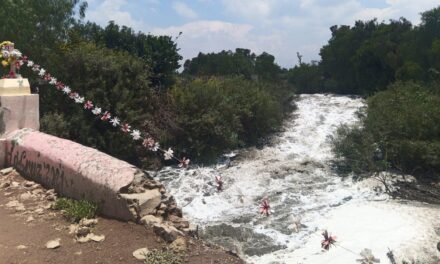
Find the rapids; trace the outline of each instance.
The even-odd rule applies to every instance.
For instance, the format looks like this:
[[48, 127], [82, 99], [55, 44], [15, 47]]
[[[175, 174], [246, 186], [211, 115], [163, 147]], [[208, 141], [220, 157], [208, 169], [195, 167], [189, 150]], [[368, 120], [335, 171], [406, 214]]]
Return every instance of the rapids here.
[[[417, 204], [404, 204], [389, 200], [387, 196], [381, 192], [373, 191], [372, 185], [355, 183], [350, 179], [345, 180], [334, 173], [330, 167], [333, 156], [331, 149], [331, 138], [340, 124], [354, 124], [358, 119], [356, 112], [366, 104], [359, 98], [344, 96], [316, 94], [318, 95], [301, 95], [295, 102], [298, 108], [285, 123], [283, 131], [272, 138], [270, 144], [261, 149], [252, 148], [238, 151], [233, 155], [226, 155], [232, 159], [214, 166], [204, 167], [191, 166], [187, 171], [169, 167], [165, 168], [154, 175], [163, 182], [182, 208], [185, 216], [193, 223], [199, 225], [204, 239], [236, 252], [250, 263], [354, 263], [361, 257], [357, 254], [364, 248], [372, 249], [375, 256], [381, 259], [381, 263], [388, 263], [387, 253], [389, 248], [403, 256], [405, 252], [416, 252], [420, 248], [410, 243], [420, 231], [430, 234], [418, 243], [433, 243], [438, 237], [434, 229], [435, 224], [440, 224], [439, 209]], [[320, 249], [320, 232], [327, 228], [338, 237], [341, 247], [331, 248], [328, 253]], [[264, 197], [268, 197], [273, 213], [268, 217], [259, 215], [259, 205]], [[214, 176], [221, 176], [224, 183], [224, 190], [217, 192]], [[423, 249], [429, 251], [424, 256], [440, 257], [433, 244], [432, 249], [424, 244]], [[417, 211], [422, 219], [419, 221], [410, 214]]]

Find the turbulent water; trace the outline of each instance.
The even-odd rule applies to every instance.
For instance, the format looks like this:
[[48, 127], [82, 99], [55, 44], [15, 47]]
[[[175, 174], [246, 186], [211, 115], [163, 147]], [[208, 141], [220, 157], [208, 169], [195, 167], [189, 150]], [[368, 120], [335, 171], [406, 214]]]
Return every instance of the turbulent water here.
[[[204, 239], [234, 251], [251, 263], [322, 263], [317, 261], [307, 261], [307, 255], [321, 253], [318, 232], [323, 229], [330, 212], [347, 205], [356, 205], [358, 201], [370, 201], [379, 198], [370, 188], [362, 188], [349, 180], [345, 181], [334, 173], [330, 168], [333, 157], [331, 150], [331, 138], [340, 124], [354, 124], [357, 120], [356, 112], [365, 105], [363, 99], [344, 96], [326, 95], [301, 95], [295, 102], [298, 108], [285, 123], [283, 132], [273, 138], [271, 143], [262, 149], [250, 149], [238, 151], [236, 157], [232, 162], [210, 167], [194, 168], [187, 170], [180, 170], [173, 168], [166, 168], [156, 174], [172, 193], [191, 222], [200, 225]], [[259, 215], [259, 205], [264, 197], [268, 197], [273, 213], [268, 217]], [[224, 182], [224, 189], [219, 193], [216, 188], [215, 176], [221, 176]], [[304, 249], [311, 241], [316, 241], [308, 250]], [[300, 259], [304, 262], [290, 260], [295, 255], [295, 260]]]

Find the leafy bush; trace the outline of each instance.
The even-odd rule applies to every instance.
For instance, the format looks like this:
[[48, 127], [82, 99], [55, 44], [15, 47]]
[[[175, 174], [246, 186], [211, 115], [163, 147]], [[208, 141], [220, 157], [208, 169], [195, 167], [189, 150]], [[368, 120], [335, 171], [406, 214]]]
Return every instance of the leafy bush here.
[[193, 157], [197, 157], [203, 160], [209, 160], [215, 157], [225, 150], [256, 143], [261, 138], [276, 130], [281, 124], [283, 112], [282, 105], [275, 96], [268, 92], [266, 86], [238, 77], [220, 79], [216, 78], [205, 79], [197, 79], [190, 81], [183, 81], [172, 89], [171, 96], [178, 115], [178, 122], [183, 131], [176, 136], [176, 143], [187, 150]]
[[[167, 110], [156, 106], [161, 105], [159, 95], [151, 88], [148, 80], [149, 76], [149, 69], [141, 59], [132, 56], [125, 52], [116, 51], [96, 46], [89, 43], [82, 43], [71, 47], [64, 53], [64, 64], [58, 68], [57, 77], [98, 106], [132, 125], [134, 127], [142, 128], [147, 126], [146, 121], [148, 120], [148, 129], [156, 131], [154, 136], [160, 138], [162, 130], [155, 125], [155, 115], [167, 116], [162, 112]], [[85, 145], [93, 147], [136, 165], [141, 165], [141, 158], [150, 154], [142, 148], [137, 149], [138, 144], [134, 143], [130, 135], [121, 135], [120, 131], [107, 123], [103, 122], [89, 111], [84, 111], [82, 105], [76, 104], [66, 96], [46, 84], [40, 91], [42, 120], [41, 130], [59, 136], [68, 138]]]
[[354, 172], [379, 171], [389, 167], [410, 173], [426, 173], [439, 175], [440, 169], [440, 97], [423, 86], [412, 82], [404, 83], [399, 82], [390, 86], [386, 91], [380, 92], [368, 99], [368, 108], [366, 117], [362, 119], [362, 125], [350, 128], [344, 127], [340, 128], [334, 143], [334, 149], [338, 157], [343, 158], [343, 162], [349, 170]]
[[96, 216], [98, 210], [98, 206], [94, 203], [84, 200], [79, 200], [79, 201], [67, 198], [58, 198], [55, 203], [54, 209], [58, 210], [62, 210], [64, 214], [69, 221], [75, 222], [79, 222], [81, 219], [86, 218], [88, 219], [93, 218]]

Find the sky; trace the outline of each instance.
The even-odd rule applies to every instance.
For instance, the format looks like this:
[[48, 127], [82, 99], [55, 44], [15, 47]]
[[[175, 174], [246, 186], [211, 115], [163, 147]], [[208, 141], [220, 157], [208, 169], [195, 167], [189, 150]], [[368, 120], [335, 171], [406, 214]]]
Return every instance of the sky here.
[[158, 35], [169, 35], [175, 37], [182, 32], [177, 42], [184, 60], [195, 57], [200, 52], [218, 52], [222, 50], [234, 50], [238, 47], [251, 49], [254, 53], [259, 54], [264, 51], [274, 55], [278, 64], [283, 67], [290, 68], [298, 63], [296, 51], [303, 55], [303, 62], [308, 62], [320, 59], [319, 54], [320, 47], [327, 43], [331, 35], [329, 28], [333, 25], [353, 25], [356, 20], [367, 20], [376, 18], [380, 21], [386, 21], [403, 17], [409, 20], [415, 25], [420, 23], [420, 13], [440, 5], [440, 0], [88, 0], [89, 7], [86, 13], [86, 19], [104, 26], [112, 19], [118, 24], [131, 27], [136, 31]]

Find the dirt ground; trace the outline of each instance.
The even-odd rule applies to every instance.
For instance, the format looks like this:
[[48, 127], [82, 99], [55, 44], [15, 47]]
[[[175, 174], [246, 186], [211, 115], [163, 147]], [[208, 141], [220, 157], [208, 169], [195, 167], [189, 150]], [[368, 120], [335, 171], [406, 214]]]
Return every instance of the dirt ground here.
[[[163, 249], [168, 246], [163, 240], [154, 234], [152, 230], [136, 224], [102, 218], [98, 218], [98, 223], [92, 233], [99, 235], [105, 235], [105, 240], [101, 242], [94, 242], [80, 243], [75, 240], [73, 234], [69, 234], [69, 227], [71, 223], [67, 222], [59, 211], [55, 211], [50, 208], [55, 199], [53, 192], [44, 189], [39, 185], [26, 181], [13, 171], [5, 176], [0, 175], [0, 264], [63, 263], [96, 263], [143, 263], [133, 257], [132, 253], [137, 249], [146, 247], [150, 250], [157, 249]], [[187, 250], [179, 253], [182, 257], [183, 263], [206, 264], [222, 263], [240, 264], [244, 262], [237, 257], [232, 255], [217, 247], [206, 245], [200, 240], [187, 237]], [[45, 245], [49, 240], [60, 239], [60, 247], [53, 249], [47, 249]]]

